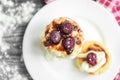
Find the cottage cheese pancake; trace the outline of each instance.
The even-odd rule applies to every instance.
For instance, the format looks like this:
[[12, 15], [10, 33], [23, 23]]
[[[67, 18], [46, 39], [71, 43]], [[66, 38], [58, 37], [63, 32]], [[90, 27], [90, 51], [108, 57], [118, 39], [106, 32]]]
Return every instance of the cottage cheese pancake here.
[[46, 26], [45, 34], [43, 38], [43, 44], [47, 51], [51, 54], [56, 55], [54, 56], [64, 57], [68, 57], [72, 58], [76, 57], [81, 48], [82, 43], [84, 39], [84, 35], [82, 30], [78, 24], [73, 20], [69, 18], [65, 17], [61, 17], [57, 19], [54, 19], [50, 24]]
[[99, 74], [105, 71], [109, 66], [111, 62], [111, 57], [109, 52], [105, 46], [99, 42], [95, 41], [89, 41], [83, 44], [81, 52], [79, 54], [76, 59], [76, 63], [79, 70], [82, 71], [86, 72], [86, 73], [94, 75]]

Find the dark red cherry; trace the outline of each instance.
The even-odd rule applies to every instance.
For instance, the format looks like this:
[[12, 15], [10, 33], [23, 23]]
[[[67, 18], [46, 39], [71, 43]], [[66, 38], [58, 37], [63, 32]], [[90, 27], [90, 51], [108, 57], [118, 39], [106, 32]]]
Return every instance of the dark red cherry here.
[[50, 41], [55, 44], [59, 43], [61, 38], [60, 31], [57, 31], [55, 30], [51, 32], [50, 35]]
[[74, 47], [75, 43], [75, 42], [74, 38], [70, 37], [65, 38], [62, 42], [62, 45], [69, 55], [72, 51]]
[[70, 22], [67, 21], [62, 23], [60, 28], [61, 32], [65, 33], [66, 34], [70, 34], [72, 32], [73, 26]]
[[90, 65], [95, 66], [97, 63], [97, 57], [95, 53], [91, 52], [87, 55], [87, 61]]

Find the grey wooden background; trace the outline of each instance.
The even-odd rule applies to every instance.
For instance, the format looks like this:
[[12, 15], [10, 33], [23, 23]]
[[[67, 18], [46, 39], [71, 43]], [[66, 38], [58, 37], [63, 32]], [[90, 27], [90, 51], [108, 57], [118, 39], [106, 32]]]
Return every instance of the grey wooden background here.
[[[16, 25], [16, 29], [12, 31], [12, 34], [7, 34], [2, 37], [2, 39], [6, 44], [10, 46], [10, 48], [5, 51], [4, 52], [0, 51], [0, 80], [33, 80], [27, 71], [26, 67], [25, 67], [23, 58], [22, 57], [22, 44], [24, 33], [26, 29], [28, 23], [24, 23], [21, 25]], [[19, 4], [23, 3], [27, 1], [31, 1], [36, 4], [35, 13], [34, 11], [33, 15], [41, 8], [46, 4], [42, 1], [44, 0], [13, 0], [14, 2]], [[1, 47], [2, 47], [1, 45], [0, 49], [1, 51]], [[14, 8], [16, 8], [15, 6]], [[1, 15], [0, 17], [2, 17]]]

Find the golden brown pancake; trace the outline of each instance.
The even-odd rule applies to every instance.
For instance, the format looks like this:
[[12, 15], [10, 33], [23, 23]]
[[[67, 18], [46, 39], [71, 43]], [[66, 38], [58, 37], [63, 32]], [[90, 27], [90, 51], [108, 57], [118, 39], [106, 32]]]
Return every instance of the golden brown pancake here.
[[[43, 41], [44, 46], [48, 52], [57, 55], [55, 56], [70, 57], [75, 56], [77, 55], [79, 51], [81, 46], [84, 39], [84, 35], [82, 30], [78, 24], [73, 20], [69, 18], [65, 17], [61, 17], [57, 19], [55, 19], [48, 25], [46, 27], [45, 33]], [[68, 51], [70, 50], [66, 50], [66, 48], [62, 45], [64, 44], [63, 41], [65, 38], [69, 38], [68, 37], [72, 38], [70, 37], [74, 38], [75, 42], [75, 44], [72, 44], [75, 46], [71, 49], [73, 50]], [[60, 41], [56, 43], [55, 44], [51, 42], [50, 38], [50, 34], [54, 31], [59, 31], [61, 36]], [[69, 34], [67, 34], [61, 31], [61, 25], [64, 23], [68, 23], [72, 24], [72, 32]], [[58, 39], [57, 37], [56, 39]]]
[[[83, 54], [89, 52], [87, 51], [92, 51], [101, 52], [101, 51], [105, 53], [105, 56], [106, 60], [105, 64], [101, 65], [103, 66], [101, 67], [97, 70], [94, 72], [89, 72], [88, 74], [94, 75], [99, 74], [103, 72], [109, 67], [111, 62], [111, 58], [110, 53], [107, 49], [102, 43], [95, 41], [88, 41], [83, 44], [81, 52], [78, 54]], [[83, 63], [83, 61], [87, 60], [83, 58], [78, 58], [77, 56], [76, 61], [77, 67], [80, 68], [82, 63]]]

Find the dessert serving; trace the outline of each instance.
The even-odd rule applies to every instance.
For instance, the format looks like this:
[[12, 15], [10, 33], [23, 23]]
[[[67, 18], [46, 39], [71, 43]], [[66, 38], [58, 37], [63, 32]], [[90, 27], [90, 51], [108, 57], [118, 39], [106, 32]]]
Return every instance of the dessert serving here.
[[75, 58], [78, 54], [81, 48], [82, 43], [84, 39], [84, 35], [82, 30], [78, 24], [73, 20], [69, 18], [65, 17], [61, 17], [57, 19], [54, 19], [50, 24], [46, 26], [44, 38], [43, 36], [43, 44], [48, 53], [58, 57], [64, 57]]
[[81, 52], [79, 54], [76, 59], [76, 63], [79, 70], [87, 73], [93, 75], [99, 74], [105, 71], [109, 66], [111, 62], [111, 57], [109, 52], [105, 46], [101, 43], [96, 41], [88, 41], [83, 44]]
[[45, 33], [42, 39], [42, 43], [44, 48], [47, 52], [48, 55], [49, 53], [51, 57], [52, 56], [52, 59], [54, 59], [53, 57], [61, 57], [74, 59], [76, 63], [74, 64], [76, 64], [79, 71], [88, 73], [89, 74], [94, 75], [99, 74], [105, 71], [109, 66], [111, 62], [111, 58], [110, 53], [105, 46], [101, 43], [97, 41], [87, 41], [83, 42], [84, 40], [84, 35], [82, 30], [78, 24], [73, 20], [69, 18], [65, 17], [61, 17], [57, 19], [54, 19], [50, 24], [46, 26], [45, 31]]

